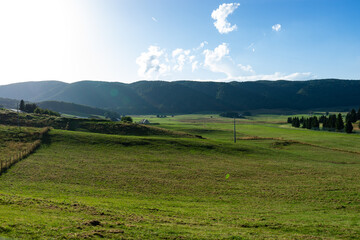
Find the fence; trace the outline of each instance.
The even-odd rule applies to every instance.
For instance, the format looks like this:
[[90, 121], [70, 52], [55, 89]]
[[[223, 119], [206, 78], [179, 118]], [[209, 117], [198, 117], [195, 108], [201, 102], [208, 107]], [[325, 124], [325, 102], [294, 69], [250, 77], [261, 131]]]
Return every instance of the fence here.
[[37, 140], [31, 144], [28, 148], [24, 150], [19, 152], [15, 155], [6, 160], [0, 160], [0, 175], [12, 166], [21, 160], [25, 158], [35, 151], [41, 144], [41, 141], [44, 135], [48, 133], [50, 129], [49, 127], [45, 127], [47, 128], [43, 128], [39, 133], [39, 140]]

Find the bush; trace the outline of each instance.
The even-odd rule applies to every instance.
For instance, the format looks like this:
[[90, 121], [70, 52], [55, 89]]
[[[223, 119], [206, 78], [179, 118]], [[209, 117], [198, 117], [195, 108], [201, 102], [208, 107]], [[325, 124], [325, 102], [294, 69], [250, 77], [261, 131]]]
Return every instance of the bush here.
[[132, 124], [133, 120], [130, 116], [125, 116], [121, 118], [121, 121], [124, 122], [131, 122]]

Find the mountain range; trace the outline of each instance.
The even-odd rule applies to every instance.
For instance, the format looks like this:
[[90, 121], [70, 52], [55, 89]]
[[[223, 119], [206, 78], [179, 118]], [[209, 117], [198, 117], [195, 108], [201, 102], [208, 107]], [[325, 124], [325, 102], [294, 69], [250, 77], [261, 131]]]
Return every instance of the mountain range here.
[[84, 81], [72, 83], [67, 83], [56, 81], [25, 82], [0, 86], [0, 98], [21, 99], [31, 102], [58, 101], [79, 104], [100, 109], [115, 111], [121, 114], [168, 114], [231, 111], [241, 111], [259, 109], [289, 109], [294, 110], [317, 109], [325, 109], [339, 107], [360, 106], [360, 80], [322, 79], [320, 80], [296, 81], [286, 81], [282, 80], [276, 81], [232, 82], [215, 82], [181, 81], [168, 82], [164, 81], [143, 81], [127, 84], [118, 82]]

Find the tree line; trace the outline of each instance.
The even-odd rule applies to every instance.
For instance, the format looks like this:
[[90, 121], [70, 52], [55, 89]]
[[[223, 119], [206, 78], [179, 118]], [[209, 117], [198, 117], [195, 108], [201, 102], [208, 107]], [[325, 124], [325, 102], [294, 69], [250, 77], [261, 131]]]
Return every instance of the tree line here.
[[45, 109], [43, 109], [39, 107], [34, 103], [31, 103], [25, 104], [24, 100], [22, 100], [20, 101], [19, 110], [20, 110], [27, 113], [43, 114], [56, 116], [60, 116], [61, 115], [57, 112], [51, 110]]
[[[332, 114], [327, 116], [323, 115], [318, 118], [316, 116], [312, 116], [307, 118], [303, 117], [299, 118], [300, 117], [289, 117], [287, 122], [292, 124], [293, 127], [299, 128], [303, 128], [316, 130], [320, 130], [320, 122], [322, 125], [322, 130], [333, 131], [338, 131], [340, 132], [345, 130], [346, 133], [353, 133], [353, 125], [356, 121], [360, 120], [360, 107], [357, 113], [355, 109], [353, 109], [346, 115], [345, 119], [345, 123], [344, 123], [342, 114], [340, 112], [338, 115]], [[360, 129], [360, 122], [359, 127]]]

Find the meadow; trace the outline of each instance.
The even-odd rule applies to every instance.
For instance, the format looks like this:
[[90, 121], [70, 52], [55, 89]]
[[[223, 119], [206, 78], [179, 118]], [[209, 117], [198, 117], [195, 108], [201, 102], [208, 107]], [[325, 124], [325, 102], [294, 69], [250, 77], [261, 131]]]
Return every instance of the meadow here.
[[360, 134], [315, 131], [291, 128], [286, 122], [287, 116], [263, 115], [237, 120], [237, 142], [233, 143], [233, 120], [211, 115], [184, 115], [165, 118], [157, 118], [153, 116], [137, 116], [135, 120], [147, 118], [158, 127], [194, 135], [201, 135], [204, 139], [168, 135], [146, 136], [130, 136], [59, 130], [51, 130], [48, 138], [37, 151], [15, 165], [0, 177], [0, 237], [24, 239], [83, 239], [87, 238], [126, 239], [358, 239], [360, 235], [360, 152], [358, 148]]

